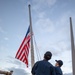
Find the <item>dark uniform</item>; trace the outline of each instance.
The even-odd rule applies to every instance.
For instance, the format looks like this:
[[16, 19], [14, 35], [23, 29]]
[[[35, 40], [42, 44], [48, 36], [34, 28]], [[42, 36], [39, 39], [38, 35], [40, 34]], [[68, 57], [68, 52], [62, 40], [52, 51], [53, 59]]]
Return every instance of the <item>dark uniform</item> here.
[[56, 75], [63, 75], [62, 71], [60, 67], [55, 67], [55, 69]]
[[40, 61], [36, 62], [32, 69], [32, 74], [35, 75], [55, 75], [55, 71], [53, 65], [47, 61], [45, 60]]
[[55, 75], [55, 70], [52, 64], [47, 61], [50, 60], [52, 56], [52, 53], [48, 51], [44, 54], [44, 60], [39, 61], [35, 63], [33, 67], [31, 72], [32, 72], [33, 75]]
[[63, 75], [63, 73], [61, 69], [62, 64], [63, 66], [63, 61], [61, 60], [56, 60], [55, 59], [56, 63], [55, 69], [56, 75]]

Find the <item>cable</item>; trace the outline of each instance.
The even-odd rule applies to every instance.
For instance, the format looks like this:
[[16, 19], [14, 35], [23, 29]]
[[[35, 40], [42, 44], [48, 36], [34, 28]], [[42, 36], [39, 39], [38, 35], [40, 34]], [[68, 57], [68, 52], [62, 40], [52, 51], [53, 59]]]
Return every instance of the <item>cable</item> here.
[[37, 44], [35, 40], [35, 36], [34, 35], [34, 40], [36, 51], [38, 61], [39, 60], [41, 60], [41, 58], [38, 47], [37, 48]]

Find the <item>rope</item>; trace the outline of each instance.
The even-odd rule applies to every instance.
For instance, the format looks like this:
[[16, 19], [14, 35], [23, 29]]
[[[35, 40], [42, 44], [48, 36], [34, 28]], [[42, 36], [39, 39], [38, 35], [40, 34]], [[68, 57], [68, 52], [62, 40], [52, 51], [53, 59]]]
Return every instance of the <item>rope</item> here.
[[35, 36], [34, 35], [34, 40], [36, 51], [38, 61], [39, 60], [41, 60], [41, 57], [39, 51], [37, 44], [35, 40]]

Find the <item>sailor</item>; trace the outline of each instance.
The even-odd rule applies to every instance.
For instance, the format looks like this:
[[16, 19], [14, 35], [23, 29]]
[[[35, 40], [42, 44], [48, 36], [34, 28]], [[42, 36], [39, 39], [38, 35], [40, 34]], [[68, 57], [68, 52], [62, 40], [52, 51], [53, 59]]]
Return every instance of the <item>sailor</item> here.
[[54, 60], [56, 61], [55, 68], [56, 75], [63, 75], [61, 68], [62, 64], [63, 66], [63, 61], [61, 60]]
[[44, 55], [44, 60], [38, 61], [35, 63], [33, 67], [31, 72], [32, 72], [33, 75], [55, 75], [55, 70], [52, 64], [48, 62], [51, 58], [52, 57], [52, 53], [49, 51], [47, 51]]

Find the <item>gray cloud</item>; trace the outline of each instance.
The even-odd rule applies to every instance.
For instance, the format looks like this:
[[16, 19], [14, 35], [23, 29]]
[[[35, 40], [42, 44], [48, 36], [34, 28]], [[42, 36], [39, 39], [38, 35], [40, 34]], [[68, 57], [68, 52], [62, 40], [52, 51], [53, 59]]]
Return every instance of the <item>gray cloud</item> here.
[[43, 33], [46, 32], [53, 32], [54, 30], [54, 25], [52, 21], [48, 18], [39, 18], [35, 25], [37, 25], [35, 26], [39, 28], [39, 30], [38, 31]]
[[13, 65], [14, 64], [16, 66], [21, 67], [21, 61], [17, 60], [15, 57], [8, 56], [7, 59], [7, 63], [9, 63]]
[[[36, 12], [39, 8], [39, 10], [43, 8], [46, 7], [50, 7], [54, 5], [55, 4], [57, 0], [38, 0], [40, 1], [36, 0], [33, 0], [34, 5], [33, 3], [33, 8]], [[40, 9], [40, 7], [41, 7], [41, 8]], [[44, 7], [43, 7], [43, 6], [44, 6]]]
[[72, 73], [66, 73], [63, 75], [72, 75]]
[[10, 67], [12, 66], [5, 68], [10, 71], [11, 70], [15, 71], [13, 73], [13, 75], [30, 75], [31, 72], [30, 69], [25, 66], [25, 64], [24, 64], [18, 60], [10, 56], [8, 56], [7, 63], [11, 64], [13, 67]]
[[28, 72], [24, 69], [12, 67], [10, 68], [6, 68], [10, 71], [11, 70], [13, 70], [13, 75], [30, 75], [30, 72]]
[[43, 5], [42, 4], [50, 6], [55, 4], [56, 0], [40, 0], [39, 1], [38, 3], [37, 1], [38, 1], [38, 0], [37, 0], [35, 1], [37, 2], [37, 4]]
[[10, 39], [6, 37], [3, 39], [6, 40], [6, 41]]
[[[29, 67], [28, 69], [25, 64], [22, 63], [24, 62], [21, 62], [18, 60], [10, 56], [8, 56], [7, 59], [4, 60], [2, 59], [3, 66], [4, 64], [3, 69], [1, 69], [5, 71], [9, 71], [13, 70], [13, 72], [14, 70], [13, 75], [30, 75], [31, 72]], [[5, 63], [7, 65], [4, 65]], [[2, 65], [1, 63], [1, 65], [0, 68]]]
[[6, 33], [2, 27], [0, 27], [0, 32], [4, 34], [6, 34]]
[[[13, 67], [26, 68], [27, 68], [25, 63], [23, 63], [23, 62], [19, 60], [14, 57], [8, 56], [7, 59], [6, 63], [8, 63], [12, 65]], [[29, 59], [29, 67], [28, 68], [32, 68], [31, 67], [30, 58]]]

